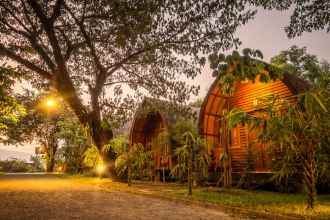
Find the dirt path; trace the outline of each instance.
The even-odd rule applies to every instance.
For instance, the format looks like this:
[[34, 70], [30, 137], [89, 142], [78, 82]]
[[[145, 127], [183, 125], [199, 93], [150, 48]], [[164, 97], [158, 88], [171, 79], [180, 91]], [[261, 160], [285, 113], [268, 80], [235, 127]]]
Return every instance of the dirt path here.
[[63, 220], [68, 219], [125, 220], [136, 220], [141, 219], [152, 220], [168, 220], [172, 219], [179, 220], [188, 219], [195, 220], [232, 220], [237, 218], [231, 217], [220, 211], [197, 206], [193, 206], [170, 201], [136, 195], [118, 191], [110, 192], [106, 192], [97, 186], [84, 183], [75, 180], [59, 178], [53, 175], [6, 175], [0, 176], [0, 220], [23, 219], [21, 220], [48, 219], [58, 219]]

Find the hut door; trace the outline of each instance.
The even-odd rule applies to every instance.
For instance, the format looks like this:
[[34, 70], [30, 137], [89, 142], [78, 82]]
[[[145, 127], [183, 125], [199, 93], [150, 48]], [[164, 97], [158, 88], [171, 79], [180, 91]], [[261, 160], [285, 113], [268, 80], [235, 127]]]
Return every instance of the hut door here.
[[230, 148], [232, 159], [232, 168], [234, 172], [242, 172], [246, 169], [245, 162], [247, 159], [247, 149], [248, 133], [247, 126], [242, 125], [238, 125], [238, 126], [232, 129], [231, 132], [231, 144]]
[[258, 172], [265, 172], [270, 170], [270, 159], [267, 154], [267, 144], [263, 143], [260, 143], [257, 138], [256, 133], [255, 131], [250, 131], [249, 134], [249, 142], [252, 152], [253, 158], [254, 156], [254, 163], [255, 171]]

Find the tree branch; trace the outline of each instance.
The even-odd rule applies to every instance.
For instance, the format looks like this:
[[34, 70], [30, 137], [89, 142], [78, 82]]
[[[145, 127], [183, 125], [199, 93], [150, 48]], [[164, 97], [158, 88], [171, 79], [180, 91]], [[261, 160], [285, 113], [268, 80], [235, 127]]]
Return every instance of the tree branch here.
[[95, 88], [94, 88], [96, 96], [97, 94], [98, 96], [101, 92], [103, 86], [106, 79], [106, 70], [104, 66], [102, 64], [98, 56], [95, 48], [85, 28], [83, 22], [83, 18], [81, 23], [69, 7], [65, 5], [65, 7], [68, 11], [79, 27], [80, 30], [86, 42], [87, 47], [88, 47], [93, 58], [95, 64], [99, 72], [99, 73], [96, 77]]
[[0, 55], [3, 55], [8, 57], [29, 69], [37, 73], [44, 78], [51, 80], [53, 75], [27, 60], [12, 52], [10, 49], [6, 48], [2, 45], [0, 45]]
[[60, 16], [61, 10], [61, 6], [64, 5], [64, 0], [57, 0], [55, 4], [53, 14], [49, 20], [51, 21], [49, 22], [53, 24], [58, 17]]

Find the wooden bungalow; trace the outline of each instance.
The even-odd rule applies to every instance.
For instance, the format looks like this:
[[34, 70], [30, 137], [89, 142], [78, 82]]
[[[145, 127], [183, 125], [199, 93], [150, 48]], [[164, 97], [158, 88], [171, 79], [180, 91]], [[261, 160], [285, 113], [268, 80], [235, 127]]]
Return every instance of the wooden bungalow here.
[[[136, 144], [141, 144], [148, 150], [152, 150], [153, 154], [153, 158], [155, 163], [155, 174], [159, 179], [159, 174], [163, 174], [165, 169], [167, 173], [172, 167], [172, 155], [170, 143], [167, 150], [165, 149], [166, 153], [161, 154], [157, 146], [157, 139], [160, 133], [165, 132], [169, 133], [171, 128], [174, 126], [178, 118], [186, 113], [186, 114], [194, 114], [190, 107], [184, 107], [179, 110], [172, 106], [167, 102], [155, 99], [145, 98], [136, 112], [131, 126], [130, 133], [130, 141], [131, 145]], [[196, 113], [197, 109], [194, 109], [195, 114]]]
[[[205, 99], [200, 111], [199, 122], [199, 127], [200, 133], [206, 140], [214, 156], [216, 162], [219, 160], [222, 151], [220, 130], [222, 125], [222, 117], [226, 109], [239, 108], [249, 113], [254, 113], [258, 111], [257, 106], [258, 99], [271, 95], [277, 95], [282, 98], [286, 98], [293, 95], [306, 90], [307, 86], [306, 82], [294, 76], [285, 73], [283, 79], [269, 82], [270, 83], [263, 83], [256, 79], [255, 82], [247, 81], [237, 83], [235, 91], [232, 96], [227, 96], [223, 95], [217, 79], [212, 85]], [[230, 144], [229, 148], [231, 156], [231, 164], [233, 174], [241, 174], [246, 171], [248, 165], [249, 157], [248, 149], [253, 149], [256, 156], [253, 161], [255, 172], [270, 172], [271, 159], [267, 157], [266, 150], [267, 146], [256, 141], [255, 134], [249, 130], [247, 126], [240, 125], [233, 129], [229, 132]], [[253, 146], [253, 148], [248, 148], [248, 146]]]

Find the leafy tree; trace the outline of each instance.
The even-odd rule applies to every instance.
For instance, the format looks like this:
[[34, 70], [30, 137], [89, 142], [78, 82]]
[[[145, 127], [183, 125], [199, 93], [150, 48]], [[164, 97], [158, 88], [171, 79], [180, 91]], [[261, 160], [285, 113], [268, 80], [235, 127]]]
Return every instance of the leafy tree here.
[[193, 107], [200, 108], [201, 107], [203, 103], [203, 99], [199, 98], [193, 102], [192, 101], [189, 105]]
[[325, 72], [323, 71], [317, 56], [307, 53], [307, 48], [305, 47], [300, 48], [296, 46], [292, 46], [287, 50], [282, 51], [277, 55], [271, 58], [271, 64], [272, 64], [280, 68], [285, 72], [299, 76], [299, 77], [314, 83], [315, 80], [320, 79], [321, 74]]
[[0, 161], [0, 170], [4, 172], [28, 172], [32, 171], [32, 167], [28, 164], [27, 165], [26, 161], [21, 160], [17, 159], [10, 159], [12, 160], [8, 160]]
[[[127, 112], [134, 99], [132, 95], [125, 96], [123, 90], [129, 87], [139, 97], [140, 92], [144, 91], [154, 96], [183, 102], [189, 98], [189, 94], [197, 92], [197, 88], [188, 86], [183, 81], [177, 81], [180, 73], [189, 78], [194, 78], [205, 61], [199, 56], [201, 52], [205, 54], [215, 50], [228, 49], [238, 44], [238, 40], [234, 36], [237, 27], [251, 19], [256, 12], [246, 9], [245, 0], [229, 1], [206, 0], [162, 1], [118, 1], [101, 0], [97, 1], [51, 0], [46, 1], [28, 0], [19, 1], [3, 0], [0, 4], [0, 52], [1, 60], [10, 59], [16, 63], [10, 67], [22, 75], [33, 77], [32, 81], [35, 86], [47, 85], [55, 88], [68, 103], [83, 125], [89, 125], [92, 137], [99, 150], [112, 138], [112, 125], [105, 119], [109, 116]], [[90, 108], [81, 101], [82, 94], [85, 99], [89, 98]], [[109, 98], [106, 94], [112, 94]]]
[[[19, 123], [11, 124], [8, 128], [6, 132], [7, 139], [5, 143], [9, 144], [13, 144], [30, 142], [35, 141], [39, 143], [43, 149], [43, 151], [45, 154], [44, 158], [46, 161], [47, 166], [46, 170], [51, 173], [54, 169], [55, 163], [55, 156], [58, 149], [58, 143], [59, 145], [57, 134], [59, 130], [59, 126], [58, 122], [64, 118], [65, 106], [61, 110], [59, 107], [60, 103], [60, 99], [54, 95], [50, 96], [46, 93], [37, 95], [28, 91], [26, 93], [18, 97], [17, 97], [26, 110], [26, 115], [20, 119]], [[52, 101], [57, 103], [56, 106], [47, 106], [47, 101], [51, 97]]]
[[103, 163], [102, 158], [100, 154], [100, 153], [95, 145], [91, 145], [91, 146], [87, 148], [83, 154], [83, 163], [84, 167], [86, 167], [90, 169], [93, 169], [97, 167], [97, 165], [101, 164]]
[[32, 163], [32, 167], [33, 171], [39, 172], [43, 171], [42, 161], [40, 157], [38, 156], [32, 156], [30, 157], [30, 161], [32, 161], [33, 165]]
[[206, 176], [209, 174], [207, 173], [208, 169], [210, 160], [208, 155], [206, 146], [205, 141], [198, 136], [194, 135], [191, 131], [186, 131], [185, 133], [181, 134], [184, 140], [185, 140], [183, 145], [175, 149], [175, 155], [177, 158], [176, 165], [172, 168], [171, 173], [174, 175], [178, 175], [182, 178], [185, 177], [188, 182], [188, 195], [192, 195], [192, 190], [193, 184], [197, 179], [197, 174], [201, 174]]
[[130, 147], [127, 136], [118, 136], [110, 141], [110, 143], [105, 147], [113, 149], [117, 156], [115, 162], [115, 168], [118, 175], [122, 177], [127, 176], [128, 185], [130, 186], [132, 184], [132, 180], [137, 178], [142, 179], [146, 176], [151, 176], [153, 162], [152, 157], [152, 151], [146, 151], [144, 146], [141, 144], [135, 144]]
[[127, 181], [129, 186], [130, 186], [132, 181], [131, 177], [132, 161], [129, 144], [128, 137], [124, 135], [121, 135], [114, 138], [110, 141], [108, 145], [105, 146], [105, 150], [112, 148], [115, 153], [116, 153], [115, 168], [117, 175], [121, 176], [122, 177], [126, 175], [127, 173]]
[[[17, 76], [12, 70], [12, 69], [0, 66], [0, 71], [0, 135], [4, 137], [7, 129], [10, 124], [14, 124], [17, 123], [20, 118], [24, 116], [26, 112], [24, 108], [12, 94], [13, 94], [13, 86], [15, 82], [15, 80]], [[1, 140], [3, 138], [0, 138], [0, 142]]]
[[91, 147], [92, 143], [88, 140], [87, 129], [83, 128], [76, 117], [67, 117], [62, 120], [58, 122], [57, 126], [59, 126], [59, 130], [56, 135], [58, 139], [62, 141], [61, 150], [64, 161], [63, 161], [66, 166], [66, 170], [70, 172], [82, 172], [85, 166], [89, 167], [92, 165], [89, 163], [86, 164], [86, 155], [85, 153], [87, 149]]
[[327, 0], [301, 1], [302, 0], [251, 0], [252, 4], [258, 6], [262, 6], [267, 9], [271, 9], [286, 10], [293, 8], [293, 13], [291, 16], [290, 23], [285, 29], [285, 30], [290, 38], [293, 38], [301, 35], [305, 32], [309, 32], [323, 30], [330, 33], [330, 2]]
[[172, 150], [175, 150], [176, 148], [181, 146], [184, 145], [185, 141], [185, 139], [182, 135], [187, 131], [191, 132], [194, 136], [197, 136], [198, 134], [197, 125], [196, 127], [196, 122], [190, 118], [178, 117], [176, 122], [175, 123], [169, 130], [169, 135], [171, 138]]
[[205, 180], [208, 175], [208, 171], [210, 160], [206, 143], [203, 139], [199, 136], [197, 128], [196, 123], [193, 119], [187, 118], [179, 117], [173, 127], [169, 131], [171, 151], [173, 152], [172, 158], [173, 162], [173, 166], [171, 169], [171, 174], [179, 178], [181, 182], [188, 181], [188, 190], [189, 194], [191, 194], [193, 182], [197, 181], [200, 183]]

